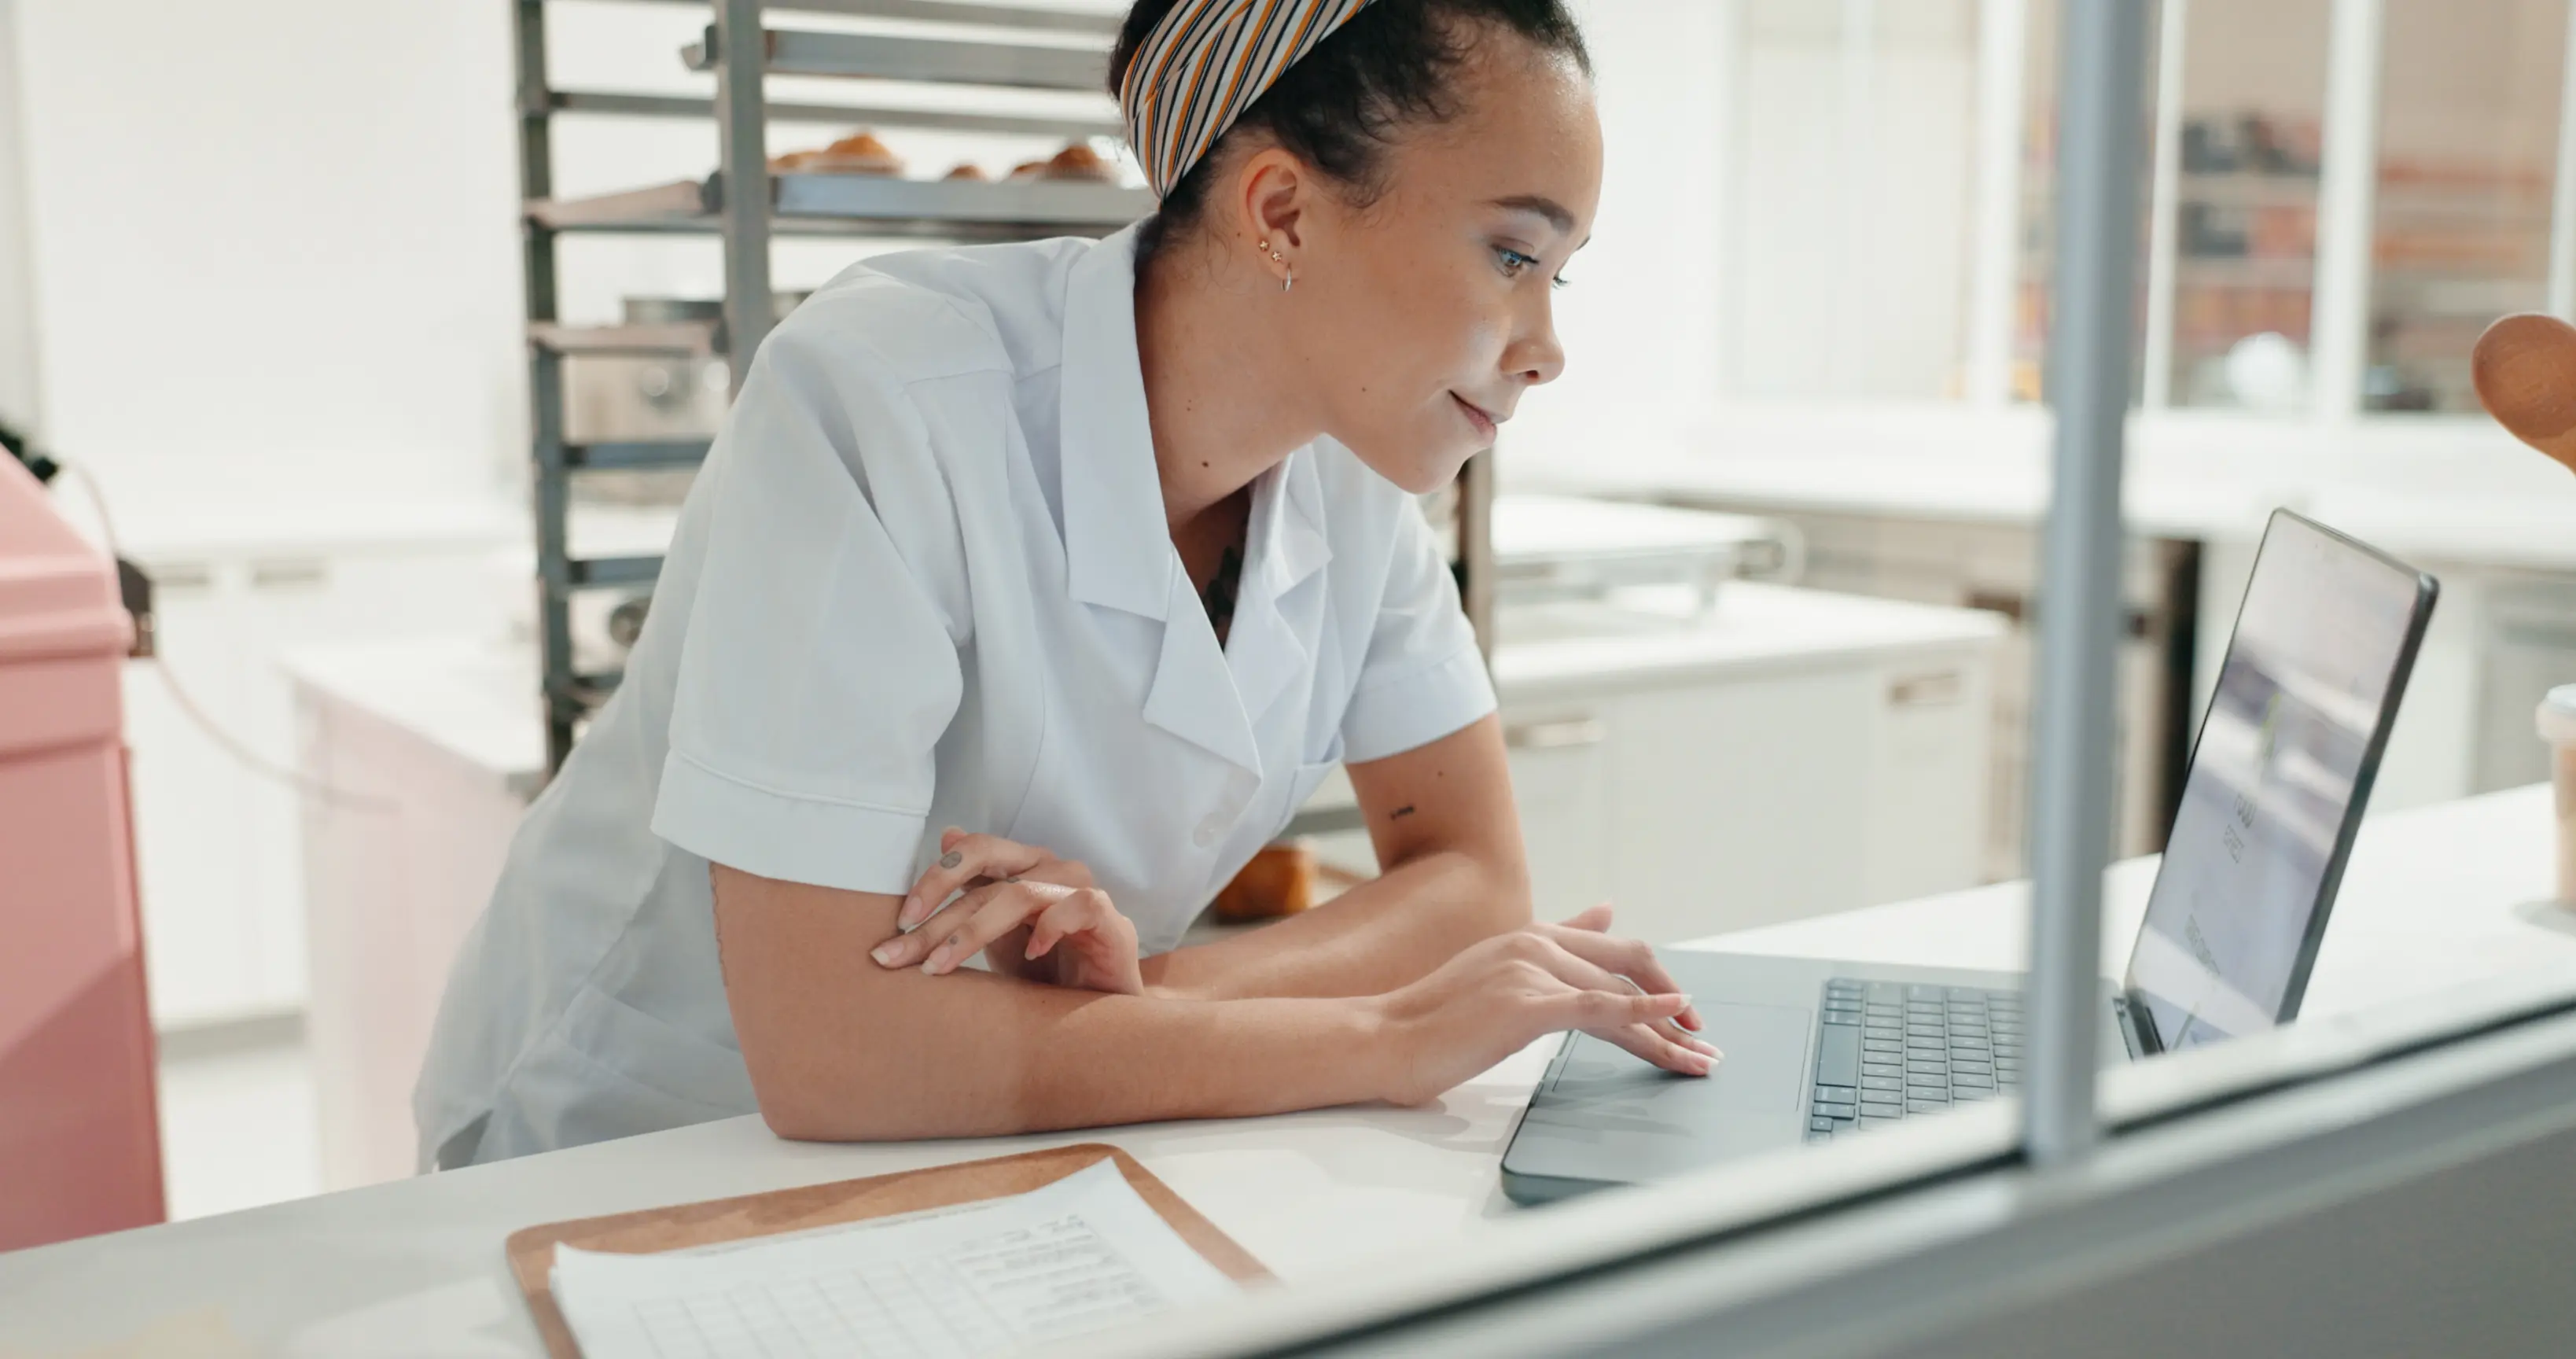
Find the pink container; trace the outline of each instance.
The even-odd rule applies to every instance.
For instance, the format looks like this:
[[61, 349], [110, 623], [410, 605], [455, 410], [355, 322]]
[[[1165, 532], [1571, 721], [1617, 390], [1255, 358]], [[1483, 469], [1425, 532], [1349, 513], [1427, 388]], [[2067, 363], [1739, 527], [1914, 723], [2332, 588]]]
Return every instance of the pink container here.
[[154, 1044], [144, 992], [119, 683], [131, 627], [119, 601], [114, 567], [55, 516], [40, 485], [12, 458], [0, 457], [0, 1251], [164, 1220], [154, 1085]]

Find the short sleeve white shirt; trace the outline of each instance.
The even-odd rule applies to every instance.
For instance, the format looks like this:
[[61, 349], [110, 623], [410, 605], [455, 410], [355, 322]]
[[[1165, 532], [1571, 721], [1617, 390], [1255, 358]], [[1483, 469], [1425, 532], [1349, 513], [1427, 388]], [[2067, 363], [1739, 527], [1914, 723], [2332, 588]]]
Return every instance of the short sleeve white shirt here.
[[1414, 500], [1329, 439], [1301, 448], [1256, 481], [1236, 613], [1221, 645], [1166, 531], [1134, 336], [1132, 230], [1107, 239], [908, 252], [857, 265], [810, 298], [765, 341], [687, 502], [623, 684], [521, 826], [493, 900], [455, 965], [415, 1101], [425, 1161], [486, 1160], [755, 1111], [715, 958], [708, 862], [787, 881], [894, 895], [911, 886], [950, 824], [1039, 845], [1086, 863], [1154, 953], [1168, 950], [1219, 888], [1280, 829], [1334, 764], [1387, 757], [1450, 734], [1492, 711], [1493, 695], [1448, 569]]

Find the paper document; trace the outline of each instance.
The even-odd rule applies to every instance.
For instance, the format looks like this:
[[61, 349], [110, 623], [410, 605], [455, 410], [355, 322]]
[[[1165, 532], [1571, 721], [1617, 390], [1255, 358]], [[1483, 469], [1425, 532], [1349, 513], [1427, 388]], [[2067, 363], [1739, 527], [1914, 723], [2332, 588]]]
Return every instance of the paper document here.
[[554, 1297], [588, 1359], [802, 1359], [806, 1356], [969, 1356], [1067, 1337], [1170, 1307], [1233, 1293], [1238, 1285], [1201, 1256], [1140, 1198], [1113, 1163], [1106, 1160], [1026, 1195], [694, 1251], [629, 1256], [558, 1246], [550, 1280]]

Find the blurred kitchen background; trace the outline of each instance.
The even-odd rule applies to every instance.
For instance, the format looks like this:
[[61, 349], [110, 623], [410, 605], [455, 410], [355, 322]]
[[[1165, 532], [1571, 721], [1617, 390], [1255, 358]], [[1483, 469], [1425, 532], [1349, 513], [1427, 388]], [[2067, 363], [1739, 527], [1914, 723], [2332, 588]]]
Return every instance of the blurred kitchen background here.
[[[516, 814], [548, 769], [535, 441], [549, 419], [582, 446], [702, 441], [724, 409], [723, 248], [710, 232], [566, 230], [550, 242], [563, 390], [533, 400], [521, 109], [540, 120], [556, 204], [705, 179], [719, 152], [705, 116], [635, 116], [714, 88], [682, 59], [709, 11], [673, 0], [0, 0], [0, 420], [75, 469], [52, 483], [61, 511], [152, 578], [155, 655], [125, 663], [142, 914], [171, 1214], [184, 1217], [407, 1173], [409, 1087], [451, 948], [482, 905]], [[1438, 498], [1488, 635], [1543, 912], [1615, 900], [1626, 929], [1666, 941], [2018, 875], [2036, 520], [2044, 505], [2057, 0], [1587, 0], [1610, 158], [1600, 223], [1558, 300], [1571, 369], [1506, 432], [1488, 487]], [[2266, 512], [2288, 504], [2439, 572], [2445, 596], [2372, 806], [2381, 812], [2544, 778], [2528, 714], [2543, 688], [2576, 679], [2576, 484], [2478, 414], [2466, 357], [2481, 327], [2511, 310], [2576, 311], [2576, 156], [2568, 0], [2163, 0], [2149, 84], [2119, 781], [2121, 853], [2158, 848], [2183, 757]], [[997, 179], [1080, 141], [1135, 185], [1109, 139], [823, 116], [772, 120], [771, 152], [811, 150], [872, 125], [904, 180], [937, 180], [964, 162]], [[689, 481], [685, 464], [565, 476], [566, 561], [650, 561]], [[1105, 130], [1112, 108], [1099, 94], [876, 80], [865, 93], [884, 107]], [[567, 588], [564, 676], [612, 677], [651, 592], [647, 567]], [[770, 254], [783, 305], [900, 236], [785, 234]], [[1366, 873], [1370, 854], [1330, 786], [1298, 828], [1324, 862]], [[1009, 26], [875, 19], [847, 0], [799, 27], [1013, 41]], [[852, 81], [776, 76], [773, 103], [850, 104]]]

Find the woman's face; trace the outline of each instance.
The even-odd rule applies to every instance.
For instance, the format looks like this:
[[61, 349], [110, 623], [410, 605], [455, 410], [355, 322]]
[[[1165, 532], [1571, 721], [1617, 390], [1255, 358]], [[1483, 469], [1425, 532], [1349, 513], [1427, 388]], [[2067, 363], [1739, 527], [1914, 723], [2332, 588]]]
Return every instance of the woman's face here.
[[1572, 62], [1507, 33], [1486, 33], [1452, 79], [1457, 117], [1404, 129], [1388, 150], [1383, 194], [1358, 208], [1329, 192], [1313, 196], [1300, 217], [1293, 291], [1281, 307], [1328, 432], [1388, 480], [1418, 495], [1448, 484], [1469, 456], [1490, 447], [1528, 389], [1557, 378], [1565, 362], [1553, 325], [1551, 295], [1570, 256], [1588, 239], [1600, 191], [1601, 139], [1589, 78]]

